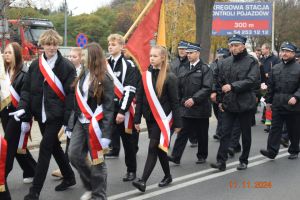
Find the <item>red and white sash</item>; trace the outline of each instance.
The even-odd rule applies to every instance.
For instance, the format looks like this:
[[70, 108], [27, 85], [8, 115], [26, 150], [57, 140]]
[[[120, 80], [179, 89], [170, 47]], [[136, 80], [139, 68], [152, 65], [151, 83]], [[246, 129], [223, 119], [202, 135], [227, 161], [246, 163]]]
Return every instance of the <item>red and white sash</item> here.
[[[123, 87], [122, 83], [119, 80], [115, 75], [112, 69], [108, 63], [107, 64], [107, 69], [109, 74], [113, 77], [114, 83], [114, 92], [115, 94], [118, 98], [120, 100], [122, 99], [124, 91], [127, 90], [127, 95], [129, 95], [130, 88], [128, 87]], [[124, 119], [125, 131], [126, 133], [131, 134], [132, 132], [133, 126], [133, 122], [135, 111], [135, 100], [133, 100], [130, 105], [129, 109], [125, 114], [125, 121]], [[123, 74], [122, 80], [124, 80], [125, 76], [126, 70], [124, 70], [122, 76]], [[127, 66], [126, 63], [123, 63], [123, 66]]]
[[104, 160], [104, 154], [103, 149], [101, 143], [102, 132], [99, 125], [98, 121], [103, 119], [103, 109], [102, 105], [98, 106], [97, 107], [95, 111], [96, 112], [93, 112], [83, 97], [80, 91], [79, 87], [79, 83], [78, 83], [75, 94], [78, 105], [81, 111], [88, 120], [90, 120], [89, 129], [89, 136], [90, 148], [91, 148], [90, 152], [92, 160], [92, 165], [96, 165], [102, 163]]
[[5, 172], [6, 164], [7, 148], [7, 143], [5, 139], [0, 135], [0, 192], [4, 192], [5, 190]]
[[155, 119], [161, 131], [160, 143], [159, 146], [163, 151], [168, 152], [169, 145], [170, 139], [170, 132], [171, 134], [170, 128], [172, 124], [173, 119], [172, 118], [172, 111], [167, 117], [158, 99], [154, 89], [153, 86], [152, 80], [152, 76], [151, 72], [147, 71], [146, 71], [142, 73], [142, 78], [144, 89], [150, 108]]
[[[19, 154], [26, 154], [27, 145], [29, 136], [31, 131], [32, 123], [32, 119], [30, 122], [30, 127], [29, 131], [25, 132], [26, 131], [21, 131], [18, 147], [17, 152]], [[20, 96], [19, 95], [13, 87], [11, 84], [9, 90], [11, 94], [12, 104], [16, 109], [20, 100]]]
[[58, 78], [54, 73], [49, 65], [45, 59], [43, 55], [41, 55], [39, 59], [39, 68], [45, 79], [49, 85], [52, 89], [63, 102], [65, 99], [65, 93], [62, 84]]

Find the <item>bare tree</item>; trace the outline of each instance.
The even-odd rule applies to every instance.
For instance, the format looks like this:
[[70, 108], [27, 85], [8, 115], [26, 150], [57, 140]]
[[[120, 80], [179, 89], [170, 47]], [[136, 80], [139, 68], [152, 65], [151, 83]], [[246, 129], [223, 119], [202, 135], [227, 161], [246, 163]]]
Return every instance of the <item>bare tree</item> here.
[[201, 53], [201, 58], [205, 61], [203, 62], [208, 62], [209, 60], [210, 51], [211, 43], [212, 21], [213, 8], [215, 1], [216, 0], [194, 0], [196, 12], [196, 41], [201, 44], [202, 48], [204, 49]]

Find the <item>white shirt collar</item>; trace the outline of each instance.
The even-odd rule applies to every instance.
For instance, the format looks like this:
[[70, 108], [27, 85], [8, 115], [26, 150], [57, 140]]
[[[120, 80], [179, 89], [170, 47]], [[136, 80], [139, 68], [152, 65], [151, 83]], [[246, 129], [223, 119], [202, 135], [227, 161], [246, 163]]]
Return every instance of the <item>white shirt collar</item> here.
[[120, 54], [114, 57], [112, 55], [111, 58], [112, 59], [116, 62], [114, 62], [115, 65], [121, 56], [121, 54]]
[[192, 65], [195, 66], [200, 62], [200, 60], [199, 58], [196, 62], [192, 63], [190, 63], [190, 68]]
[[52, 58], [48, 59], [47, 58], [47, 63], [48, 63], [51, 69], [53, 69], [55, 65], [55, 63], [58, 57], [58, 56], [57, 52]]

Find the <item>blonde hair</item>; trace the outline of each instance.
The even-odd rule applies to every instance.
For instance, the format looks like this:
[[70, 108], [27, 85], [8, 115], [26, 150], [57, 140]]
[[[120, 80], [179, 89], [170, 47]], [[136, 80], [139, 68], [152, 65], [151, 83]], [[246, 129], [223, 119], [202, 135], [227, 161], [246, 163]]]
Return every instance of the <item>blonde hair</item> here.
[[63, 38], [54, 30], [50, 29], [41, 34], [40, 38], [39, 39], [39, 44], [42, 45], [61, 45], [63, 41]]
[[107, 39], [109, 43], [111, 41], [116, 41], [121, 45], [125, 45], [125, 41], [122, 35], [118, 34], [110, 34]]
[[168, 53], [166, 48], [162, 46], [156, 45], [157, 46], [153, 46], [152, 49], [156, 49], [160, 50], [160, 56], [164, 57], [164, 59], [162, 63], [161, 68], [159, 72], [156, 84], [156, 89], [158, 97], [161, 97], [163, 89], [164, 84], [167, 76], [168, 68], [169, 70], [168, 59]]

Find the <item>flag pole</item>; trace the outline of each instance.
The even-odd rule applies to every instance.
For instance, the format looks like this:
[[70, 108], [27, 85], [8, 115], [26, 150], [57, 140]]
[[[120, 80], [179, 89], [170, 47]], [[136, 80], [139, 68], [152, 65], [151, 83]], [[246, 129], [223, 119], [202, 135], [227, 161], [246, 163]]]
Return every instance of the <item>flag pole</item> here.
[[149, 9], [152, 4], [153, 4], [154, 0], [150, 0], [143, 10], [133, 24], [127, 32], [124, 37], [125, 41], [127, 40], [127, 39], [131, 34], [137, 26], [140, 21], [145, 15]]

